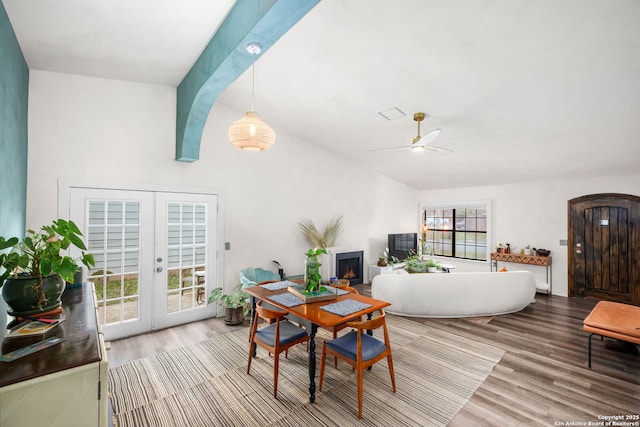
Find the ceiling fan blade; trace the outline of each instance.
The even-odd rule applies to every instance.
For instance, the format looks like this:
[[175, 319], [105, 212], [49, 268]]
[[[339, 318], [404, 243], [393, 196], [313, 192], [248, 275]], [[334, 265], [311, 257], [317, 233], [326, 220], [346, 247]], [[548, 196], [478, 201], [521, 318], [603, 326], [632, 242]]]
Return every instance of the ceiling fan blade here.
[[438, 146], [429, 145], [425, 146], [425, 149], [430, 150], [436, 152], [453, 152], [453, 150]]
[[424, 147], [431, 143], [438, 136], [442, 129], [438, 128], [429, 132], [423, 136], [417, 141], [412, 145], [420, 145]]
[[392, 150], [403, 149], [410, 148], [407, 146], [398, 146], [400, 147], [396, 147], [382, 148], [369, 150], [369, 152], [387, 151]]

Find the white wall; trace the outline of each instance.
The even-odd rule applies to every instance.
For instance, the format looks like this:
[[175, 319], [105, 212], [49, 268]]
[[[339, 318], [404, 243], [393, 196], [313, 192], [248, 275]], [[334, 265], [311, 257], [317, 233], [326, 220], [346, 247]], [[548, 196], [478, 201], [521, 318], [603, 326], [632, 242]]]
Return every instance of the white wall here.
[[[568, 247], [560, 245], [560, 240], [568, 239], [568, 201], [579, 196], [600, 193], [620, 193], [640, 195], [640, 174], [631, 176], [583, 178], [561, 181], [542, 181], [534, 183], [517, 183], [498, 186], [475, 187], [421, 192], [420, 201], [428, 203], [465, 201], [485, 199], [492, 199], [492, 247], [501, 242], [507, 242], [516, 247], [516, 251], [529, 244], [537, 248], [543, 248], [551, 250], [552, 261], [553, 295], [568, 296]], [[457, 271], [489, 271], [488, 263], [457, 261], [453, 262], [446, 258], [446, 262], [457, 265]], [[538, 280], [545, 280], [545, 267], [508, 264], [507, 269], [526, 269], [532, 271]]]
[[[328, 151], [276, 129], [277, 139], [274, 148], [262, 153], [243, 152], [232, 147], [227, 139], [227, 127], [244, 114], [221, 105], [214, 105], [204, 131], [199, 161], [188, 163], [174, 161], [176, 88], [31, 70], [30, 76], [29, 101], [29, 147], [27, 201], [27, 227], [35, 228], [57, 217], [57, 188], [59, 179], [115, 184], [130, 184], [209, 188], [222, 193], [224, 199], [225, 241], [231, 242], [231, 250], [224, 252], [224, 287], [229, 290], [237, 283], [239, 269], [246, 267], [260, 267], [276, 270], [270, 260], [278, 260], [289, 274], [302, 274], [307, 244], [296, 227], [301, 218], [310, 218], [321, 228], [335, 214], [344, 214], [344, 232], [338, 246], [365, 248], [365, 263], [374, 262], [386, 245], [386, 233], [416, 229], [417, 223], [418, 191], [367, 170]], [[260, 111], [261, 116], [268, 122], [268, 111]]]

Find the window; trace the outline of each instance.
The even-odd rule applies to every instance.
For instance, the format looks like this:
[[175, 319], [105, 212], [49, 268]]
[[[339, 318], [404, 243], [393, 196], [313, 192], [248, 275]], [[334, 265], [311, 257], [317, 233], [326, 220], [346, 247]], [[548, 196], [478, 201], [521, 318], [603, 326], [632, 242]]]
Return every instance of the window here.
[[421, 205], [421, 226], [426, 225], [428, 229], [425, 235], [423, 227], [422, 236], [423, 253], [465, 259], [487, 261], [489, 238], [490, 210], [488, 202], [476, 202], [472, 203], [465, 203], [445, 205]]

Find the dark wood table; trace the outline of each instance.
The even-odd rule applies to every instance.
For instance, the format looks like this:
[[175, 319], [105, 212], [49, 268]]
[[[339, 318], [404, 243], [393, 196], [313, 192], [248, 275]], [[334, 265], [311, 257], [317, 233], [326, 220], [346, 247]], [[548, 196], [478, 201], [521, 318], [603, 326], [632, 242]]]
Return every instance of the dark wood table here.
[[[374, 312], [390, 305], [390, 303], [385, 301], [375, 299], [362, 295], [350, 293], [338, 296], [333, 300], [304, 304], [292, 307], [288, 307], [268, 298], [274, 295], [289, 292], [286, 289], [271, 291], [258, 285], [242, 289], [247, 293], [252, 296], [252, 320], [257, 300], [263, 300], [270, 304], [283, 310], [305, 321], [306, 328], [310, 339], [309, 344], [309, 390], [311, 403], [315, 402], [315, 394], [316, 386], [315, 382], [316, 366], [316, 350], [315, 337], [318, 326], [329, 329], [344, 322], [359, 319], [362, 315], [367, 315], [370, 320]], [[372, 305], [365, 309], [346, 316], [340, 316], [320, 309], [322, 306], [344, 300], [349, 299]]]

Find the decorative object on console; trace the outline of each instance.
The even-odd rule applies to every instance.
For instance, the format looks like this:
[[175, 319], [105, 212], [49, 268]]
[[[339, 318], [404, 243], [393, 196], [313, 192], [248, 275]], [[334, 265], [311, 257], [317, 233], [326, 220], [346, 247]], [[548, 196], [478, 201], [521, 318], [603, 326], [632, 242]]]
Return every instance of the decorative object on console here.
[[[22, 314], [31, 315], [56, 309], [62, 304], [60, 298], [65, 288], [65, 282], [74, 282], [74, 275], [79, 268], [79, 263], [89, 267], [95, 264], [92, 253], [83, 252], [87, 249], [82, 239], [82, 233], [73, 221], [59, 219], [53, 221], [51, 225], [42, 226], [39, 231], [29, 230], [22, 241], [14, 237], [7, 239], [0, 237], [0, 250], [11, 249], [8, 253], [0, 253], [0, 269], [4, 268], [4, 272], [0, 275], [0, 282], [3, 297], [10, 308], [9, 314], [18, 316]], [[65, 252], [72, 246], [81, 250], [81, 257], [74, 258]]]
[[[255, 60], [252, 66], [252, 84], [251, 111], [246, 113], [242, 118], [232, 124], [228, 131], [228, 137], [231, 143], [237, 148], [249, 151], [262, 151], [270, 148], [274, 145], [276, 136], [274, 131], [267, 123], [262, 120], [254, 110], [255, 69]], [[252, 42], [247, 45], [246, 50], [252, 55], [257, 55], [261, 53], [261, 47], [258, 43]]]
[[285, 279], [285, 275], [284, 270], [281, 265], [277, 260], [272, 260], [272, 264], [273, 262], [278, 268], [278, 273], [280, 277], [281, 281]]
[[543, 257], [549, 256], [551, 251], [550, 250], [542, 249], [537, 249], [536, 251], [536, 255], [539, 256], [545, 256]]
[[389, 250], [388, 246], [384, 251], [380, 253], [377, 264], [377, 266], [383, 267], [387, 266], [388, 262]]

